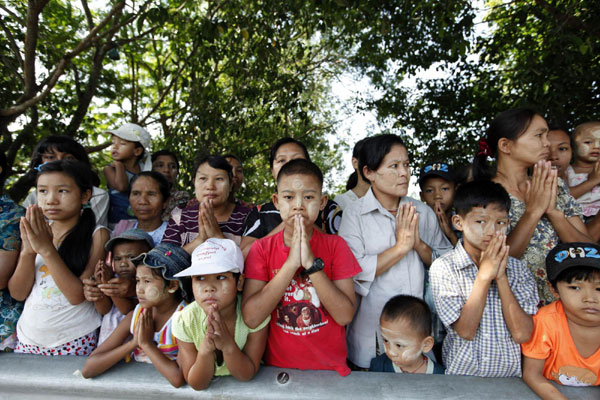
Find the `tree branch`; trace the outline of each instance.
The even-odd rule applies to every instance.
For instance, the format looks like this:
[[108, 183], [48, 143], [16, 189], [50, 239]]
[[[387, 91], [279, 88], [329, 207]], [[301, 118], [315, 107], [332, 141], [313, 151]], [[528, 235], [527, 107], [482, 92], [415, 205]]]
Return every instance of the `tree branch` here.
[[24, 44], [24, 57], [23, 72], [25, 85], [23, 94], [17, 102], [19, 103], [24, 100], [33, 97], [36, 91], [35, 74], [35, 67], [36, 51], [39, 28], [39, 16], [49, 0], [29, 0], [26, 21], [26, 32]]
[[84, 148], [88, 154], [96, 152], [101, 151], [111, 146], [112, 142], [110, 141], [97, 145]]
[[[29, 97], [24, 95], [29, 94], [33, 96], [34, 92], [30, 94], [26, 89], [18, 105], [6, 109], [0, 110], [0, 117], [8, 117], [21, 114], [30, 107], [36, 104], [48, 96], [64, 72], [70, 60], [91, 46], [98, 38], [96, 37], [98, 33], [103, 27], [107, 25], [111, 18], [118, 13], [120, 13], [125, 5], [125, 1], [116, 4], [106, 17], [93, 29], [87, 35], [71, 52], [65, 54], [51, 74], [45, 89], [35, 97]], [[26, 51], [25, 63], [26, 67], [32, 70], [30, 73], [34, 73], [34, 69], [33, 65], [28, 65], [28, 63], [34, 64], [35, 56], [35, 45], [32, 50], [33, 52], [33, 60], [28, 59]], [[28, 87], [27, 79], [32, 77], [26, 73], [26, 88]], [[34, 28], [37, 37], [37, 24]], [[106, 36], [106, 31], [105, 33], [100, 36]], [[28, 36], [29, 34], [29, 23], [28, 25]]]
[[87, 0], [81, 0], [82, 7], [86, 16], [88, 26], [90, 30], [94, 28], [94, 24], [92, 15], [90, 10], [88, 4]]
[[535, 0], [535, 3], [542, 8], [555, 18], [558, 22], [563, 23], [573, 28], [584, 31], [593, 36], [599, 37], [600, 35], [598, 30], [582, 21], [581, 19], [575, 16], [565, 14], [559, 11], [553, 6], [544, 0]]
[[[21, 66], [22, 69], [23, 67], [23, 60], [21, 56], [20, 51], [16, 42], [12, 34], [1, 18], [0, 19], [0, 25], [5, 33], [7, 38], [8, 38], [9, 44]], [[20, 77], [21, 79], [22, 81], [22, 77]]]

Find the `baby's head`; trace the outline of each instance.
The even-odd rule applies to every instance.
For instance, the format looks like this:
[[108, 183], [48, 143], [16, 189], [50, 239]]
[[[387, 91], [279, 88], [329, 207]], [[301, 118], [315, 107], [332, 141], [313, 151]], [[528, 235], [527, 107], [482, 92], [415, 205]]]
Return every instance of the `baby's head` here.
[[244, 262], [241, 250], [231, 239], [209, 238], [194, 250], [191, 257], [191, 266], [185, 270], [177, 274], [176, 277], [192, 277], [192, 287], [195, 301], [207, 314], [211, 307], [220, 311], [236, 306], [238, 292], [243, 289], [244, 277], [243, 278]]
[[422, 168], [420, 177], [418, 182], [421, 190], [420, 194], [421, 200], [435, 210], [436, 205], [439, 204], [444, 212], [448, 212], [452, 207], [455, 188], [453, 169], [447, 163], [441, 162], [434, 162], [428, 163]]
[[302, 158], [298, 158], [288, 162], [281, 167], [277, 176], [277, 192], [273, 196], [273, 203], [280, 212], [282, 220], [288, 225], [293, 225], [294, 215], [301, 215], [304, 219], [306, 224], [311, 224], [316, 221], [320, 212], [325, 206], [327, 202], [327, 196], [322, 194], [323, 175], [320, 169], [312, 162]]
[[576, 160], [590, 163], [594, 163], [600, 159], [600, 121], [591, 121], [578, 125], [573, 132], [573, 140]]
[[108, 130], [105, 132], [112, 135], [111, 157], [116, 161], [126, 161], [134, 157], [138, 162], [144, 158], [146, 150], [150, 148], [151, 138], [147, 131], [139, 125], [131, 123], [127, 123], [116, 129], [112, 130]]
[[454, 198], [454, 206], [456, 214], [452, 216], [452, 221], [456, 229], [463, 232], [463, 243], [468, 253], [472, 249], [484, 251], [497, 231], [505, 235], [509, 223], [508, 214], [510, 207], [510, 197], [502, 185], [491, 181], [482, 180], [465, 183], [457, 189]]
[[160, 305], [167, 297], [173, 296], [180, 298], [187, 299], [187, 293], [185, 281], [177, 276], [181, 272], [190, 267], [190, 255], [182, 248], [176, 245], [169, 243], [160, 243], [155, 247], [146, 253], [144, 253], [131, 260], [136, 267], [136, 292], [141, 306], [147, 308]]
[[431, 335], [432, 323], [432, 317], [430, 309], [424, 301], [416, 297], [404, 295], [399, 295], [388, 300], [383, 309], [380, 319], [380, 326], [386, 354], [395, 365], [401, 368], [409, 368], [416, 363], [420, 363], [420, 357], [431, 350], [435, 342]]
[[568, 320], [582, 326], [589, 327], [600, 327], [600, 246], [592, 243], [573, 242], [575, 243], [561, 243], [554, 247], [546, 257], [546, 271], [551, 290], [555, 297], [561, 301]]
[[139, 229], [130, 229], [111, 239], [105, 245], [105, 250], [112, 254], [112, 266], [115, 273], [120, 277], [127, 277], [133, 279], [135, 278], [136, 270], [135, 266], [131, 260], [143, 253], [147, 252], [154, 247], [153, 239], [144, 231]]

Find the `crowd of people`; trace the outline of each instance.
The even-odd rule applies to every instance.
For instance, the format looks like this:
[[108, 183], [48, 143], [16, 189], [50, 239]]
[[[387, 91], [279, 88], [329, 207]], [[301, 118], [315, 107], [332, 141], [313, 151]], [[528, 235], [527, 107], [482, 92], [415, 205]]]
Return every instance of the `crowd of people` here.
[[[207, 388], [214, 376], [231, 375], [242, 381], [251, 380], [262, 364], [288, 368], [337, 371], [343, 377], [353, 370], [398, 373], [453, 374], [486, 377], [521, 377], [543, 399], [563, 396], [551, 382], [575, 386], [600, 385], [600, 132], [600, 122], [583, 123], [572, 132], [548, 126], [544, 118], [530, 109], [513, 109], [500, 113], [491, 123], [470, 166], [455, 167], [450, 160], [430, 159], [419, 171], [420, 201], [407, 196], [411, 176], [410, 157], [401, 137], [390, 134], [368, 137], [355, 144], [347, 190], [332, 200], [323, 192], [323, 174], [302, 142], [286, 136], [272, 145], [268, 160], [277, 189], [270, 200], [256, 207], [235, 196], [243, 182], [243, 160], [232, 154], [204, 156], [195, 163], [193, 196], [178, 186], [179, 157], [168, 149], [150, 153], [151, 135], [134, 123], [105, 132], [112, 136], [111, 163], [103, 168], [108, 190], [104, 191], [82, 145], [65, 136], [47, 136], [33, 151], [30, 173], [36, 186], [20, 207], [6, 196], [0, 198], [0, 349], [17, 353], [86, 356], [83, 377], [96, 377], [123, 359], [151, 363], [174, 387], [188, 384], [198, 390]], [[0, 182], [4, 182], [9, 165], [0, 153]]]

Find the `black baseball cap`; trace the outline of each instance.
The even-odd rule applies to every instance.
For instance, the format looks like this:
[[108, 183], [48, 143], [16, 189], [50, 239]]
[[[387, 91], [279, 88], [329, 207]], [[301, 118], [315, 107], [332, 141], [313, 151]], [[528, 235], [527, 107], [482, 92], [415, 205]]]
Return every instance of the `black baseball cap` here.
[[561, 243], [554, 247], [548, 254], [546, 258], [546, 268], [547, 276], [550, 281], [556, 280], [560, 273], [570, 268], [577, 267], [591, 267], [600, 270], [600, 246], [594, 243], [578, 242], [572, 242], [570, 243]]
[[429, 177], [435, 176], [454, 183], [454, 173], [452, 167], [448, 163], [442, 162], [433, 162], [425, 164], [421, 170], [421, 173], [418, 182], [421, 187], [424, 180]]

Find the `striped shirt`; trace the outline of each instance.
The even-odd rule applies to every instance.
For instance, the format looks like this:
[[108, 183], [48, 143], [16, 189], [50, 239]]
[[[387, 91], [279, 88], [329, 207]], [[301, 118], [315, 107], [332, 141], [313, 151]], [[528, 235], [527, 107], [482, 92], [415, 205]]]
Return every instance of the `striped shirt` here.
[[[165, 356], [171, 360], [176, 360], [178, 352], [178, 345], [176, 337], [172, 334], [172, 319], [174, 313], [159, 331], [154, 333], [154, 342], [157, 343], [157, 347]], [[143, 308], [138, 304], [134, 310], [131, 322], [130, 329], [131, 334], [135, 335], [136, 327], [139, 318]], [[136, 361], [141, 362], [151, 363], [150, 359], [139, 346], [132, 353], [132, 355]], [[183, 299], [176, 309], [175, 312], [183, 310], [187, 304]]]
[[[182, 209], [178, 207], [174, 209], [172, 213], [163, 237], [162, 242], [168, 243], [172, 243], [179, 246], [184, 246], [194, 240], [198, 235], [198, 218], [199, 214], [198, 203], [194, 202], [193, 204]], [[218, 223], [221, 230], [225, 237], [233, 240], [239, 245], [241, 238], [244, 222], [250, 210], [250, 209], [239, 204], [236, 204], [228, 220], [223, 222]]]
[[[478, 269], [465, 250], [460, 241], [455, 249], [436, 259], [430, 267], [430, 281], [438, 314], [448, 332], [447, 336], [443, 344], [443, 359], [446, 366], [446, 374], [471, 375], [483, 377], [521, 377], [521, 355], [520, 346], [512, 338], [503, 316], [502, 305], [496, 282], [492, 281], [487, 296], [485, 307], [474, 339], [470, 341], [461, 338], [453, 328], [453, 324], [459, 319], [463, 308], [473, 288]], [[537, 312], [538, 296], [536, 284], [530, 271], [520, 260], [509, 257], [506, 272], [509, 285], [517, 301], [525, 313], [533, 315]]]

